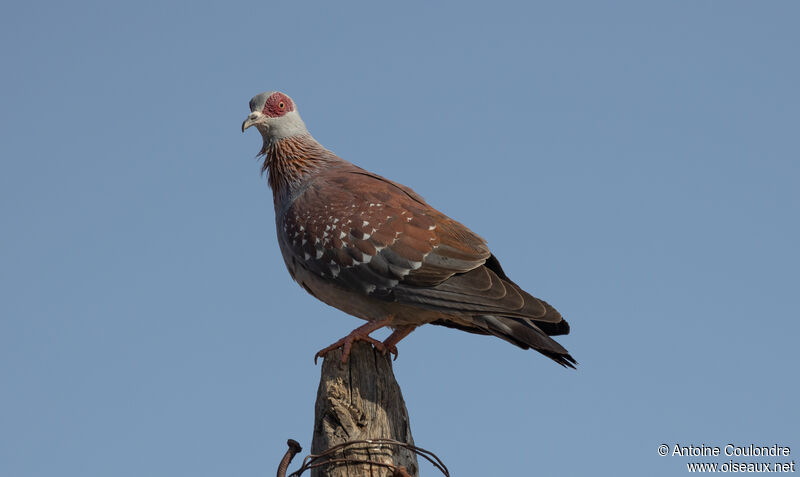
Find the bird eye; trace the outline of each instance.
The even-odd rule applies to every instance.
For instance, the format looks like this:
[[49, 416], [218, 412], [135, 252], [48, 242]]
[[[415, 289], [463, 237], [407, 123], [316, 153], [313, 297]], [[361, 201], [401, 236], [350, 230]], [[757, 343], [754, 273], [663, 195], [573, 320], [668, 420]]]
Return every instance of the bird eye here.
[[285, 106], [284, 102], [280, 102], [278, 106], [279, 106], [280, 109], [284, 109], [285, 107]]

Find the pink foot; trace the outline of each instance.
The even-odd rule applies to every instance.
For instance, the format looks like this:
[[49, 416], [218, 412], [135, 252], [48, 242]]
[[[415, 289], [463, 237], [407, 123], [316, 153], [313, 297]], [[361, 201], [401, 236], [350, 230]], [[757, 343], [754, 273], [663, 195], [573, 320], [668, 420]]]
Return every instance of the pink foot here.
[[317, 359], [321, 357], [324, 358], [329, 352], [339, 348], [343, 348], [343, 354], [341, 360], [343, 364], [347, 362], [350, 354], [353, 343], [357, 341], [363, 341], [372, 344], [375, 349], [385, 354], [386, 350], [383, 343], [367, 335], [359, 334], [355, 331], [329, 346], [317, 352], [314, 359], [316, 365]]
[[374, 348], [384, 354], [388, 351], [397, 356], [397, 350], [391, 342], [387, 345], [369, 336], [370, 333], [382, 327], [387, 325], [392, 321], [393, 317], [382, 320], [369, 322], [352, 331], [350, 334], [331, 345], [317, 352], [314, 359], [316, 365], [318, 357], [325, 357], [326, 354], [335, 349], [343, 348], [342, 363], [346, 363], [349, 357], [353, 343], [356, 341], [363, 341], [372, 344]]

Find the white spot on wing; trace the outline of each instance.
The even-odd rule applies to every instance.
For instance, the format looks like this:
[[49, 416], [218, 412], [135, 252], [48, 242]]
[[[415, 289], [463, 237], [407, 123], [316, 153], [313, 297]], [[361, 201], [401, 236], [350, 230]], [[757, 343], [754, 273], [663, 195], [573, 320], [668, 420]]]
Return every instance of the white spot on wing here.
[[368, 221], [367, 221], [363, 221], [362, 226], [365, 227], [370, 224], [369, 223]]
[[390, 271], [401, 278], [407, 275], [407, 274], [411, 271], [407, 269], [390, 263], [389, 266]]

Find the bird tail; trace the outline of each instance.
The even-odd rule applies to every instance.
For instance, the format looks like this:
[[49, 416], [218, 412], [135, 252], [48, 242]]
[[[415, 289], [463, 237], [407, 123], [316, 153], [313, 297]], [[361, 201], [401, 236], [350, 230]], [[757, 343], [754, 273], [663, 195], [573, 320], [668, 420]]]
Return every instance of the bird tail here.
[[[470, 321], [472, 326], [441, 320], [432, 323], [436, 324], [456, 328], [472, 333], [496, 336], [523, 349], [533, 349], [550, 358], [562, 366], [575, 369], [577, 362], [564, 347], [548, 336], [547, 332], [531, 320], [523, 318], [489, 315], [472, 315]], [[554, 328], [550, 334], [565, 334], [570, 330], [566, 321], [562, 320], [558, 327], [550, 323], [540, 323], [545, 327], [550, 326]]]

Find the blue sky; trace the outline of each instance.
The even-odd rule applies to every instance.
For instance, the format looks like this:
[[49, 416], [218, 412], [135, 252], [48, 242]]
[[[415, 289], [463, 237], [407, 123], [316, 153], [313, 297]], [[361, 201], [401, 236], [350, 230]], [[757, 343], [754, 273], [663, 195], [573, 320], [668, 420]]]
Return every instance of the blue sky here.
[[798, 447], [798, 311], [800, 172], [797, 3], [791, 2], [667, 2], [407, 3], [392, 5], [288, 2], [284, 3], [73, 2], [6, 3], [0, 16], [2, 56], [0, 214], [0, 476], [264, 475], [273, 472], [290, 436], [309, 450], [318, 373], [312, 354], [362, 323], [308, 297], [287, 275], [276, 244], [271, 195], [255, 158], [261, 138], [239, 132], [253, 94], [276, 89], [291, 94], [314, 137], [344, 158], [412, 187], [433, 205], [485, 237], [511, 278], [556, 306], [571, 322], [573, 333], [559, 340], [581, 364], [574, 372], [496, 339], [430, 326], [417, 330], [401, 343], [395, 371], [406, 397], [416, 444], [436, 452], [456, 475], [683, 475], [688, 458], [657, 456], [658, 444], [777, 444]]

